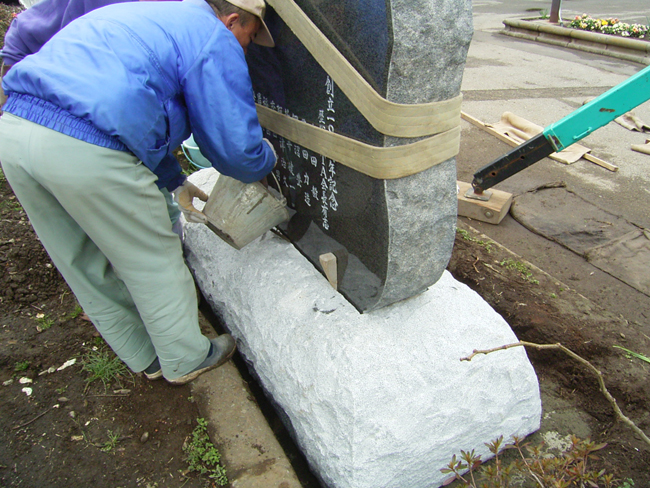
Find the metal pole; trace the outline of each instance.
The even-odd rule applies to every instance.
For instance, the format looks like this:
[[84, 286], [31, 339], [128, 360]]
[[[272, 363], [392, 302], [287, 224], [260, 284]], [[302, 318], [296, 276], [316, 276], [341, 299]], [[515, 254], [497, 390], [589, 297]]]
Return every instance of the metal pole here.
[[550, 12], [549, 21], [552, 23], [558, 23], [560, 18], [560, 16], [561, 4], [562, 0], [552, 0], [551, 10]]

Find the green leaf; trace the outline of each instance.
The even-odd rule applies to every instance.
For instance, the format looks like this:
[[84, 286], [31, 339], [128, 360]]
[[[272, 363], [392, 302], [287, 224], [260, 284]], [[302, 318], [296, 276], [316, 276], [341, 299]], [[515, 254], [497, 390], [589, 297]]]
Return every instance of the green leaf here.
[[621, 346], [615, 345], [613, 347], [620, 349], [624, 351], [628, 354], [634, 357], [642, 360], [648, 363], [650, 363], [650, 358], [647, 357], [643, 355], [632, 351]]

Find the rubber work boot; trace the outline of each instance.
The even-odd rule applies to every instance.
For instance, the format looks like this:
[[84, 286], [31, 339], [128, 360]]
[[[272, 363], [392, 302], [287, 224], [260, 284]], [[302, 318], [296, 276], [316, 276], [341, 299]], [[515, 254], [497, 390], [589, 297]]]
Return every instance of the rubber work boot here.
[[203, 373], [216, 368], [222, 365], [232, 357], [236, 349], [236, 341], [228, 334], [224, 334], [210, 340], [211, 346], [207, 356], [203, 362], [192, 371], [185, 375], [175, 379], [167, 379], [168, 382], [175, 385], [182, 385], [191, 381]]
[[145, 377], [149, 380], [156, 380], [162, 378], [163, 375], [159, 360], [157, 356], [153, 362], [152, 362], [150, 366], [143, 371]]

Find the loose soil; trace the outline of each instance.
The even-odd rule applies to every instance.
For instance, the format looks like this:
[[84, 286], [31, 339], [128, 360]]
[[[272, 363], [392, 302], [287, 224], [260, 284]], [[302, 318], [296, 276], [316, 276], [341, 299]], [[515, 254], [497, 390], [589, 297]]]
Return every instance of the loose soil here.
[[[190, 386], [173, 387], [162, 381], [148, 381], [142, 375], [123, 376], [105, 386], [99, 380], [88, 384], [89, 373], [83, 370], [84, 358], [93, 349], [106, 347], [91, 323], [84, 319], [74, 297], [37, 239], [25, 214], [2, 176], [0, 183], [0, 296], [0, 479], [0, 486], [43, 487], [103, 487], [206, 486], [204, 481], [183, 473], [187, 468], [182, 449], [183, 443], [194, 428], [199, 414], [197, 406], [192, 400]], [[72, 366], [57, 371], [70, 359], [77, 360]], [[43, 330], [49, 319], [53, 325]], [[26, 378], [33, 382], [20, 383]]]

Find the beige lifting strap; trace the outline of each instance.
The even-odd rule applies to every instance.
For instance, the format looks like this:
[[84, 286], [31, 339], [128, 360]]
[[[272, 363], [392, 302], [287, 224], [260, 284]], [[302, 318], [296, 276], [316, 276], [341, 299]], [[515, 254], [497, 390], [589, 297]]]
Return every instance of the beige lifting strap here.
[[258, 116], [262, 126], [268, 128], [277, 134], [301, 146], [305, 147], [358, 171], [378, 179], [395, 179], [421, 172], [454, 156], [459, 152], [460, 126], [411, 144], [389, 147], [378, 147], [366, 144], [336, 133], [331, 132], [287, 116], [261, 105], [257, 105]]
[[448, 100], [423, 104], [398, 104], [387, 100], [380, 96], [335, 47], [293, 0], [267, 0], [310, 53], [331, 77], [348, 98], [378, 132], [394, 137], [413, 138], [440, 133], [460, 125], [461, 95]]
[[386, 100], [377, 93], [296, 4], [293, 0], [267, 0], [316, 60], [332, 78], [348, 98], [377, 131], [385, 135], [404, 138], [431, 136], [417, 142], [394, 147], [376, 147], [311, 125], [257, 104], [258, 117], [262, 126], [291, 141], [365, 174], [378, 179], [393, 179], [408, 176], [425, 170], [455, 156], [459, 151], [461, 95], [449, 100], [424, 104], [399, 104]]

